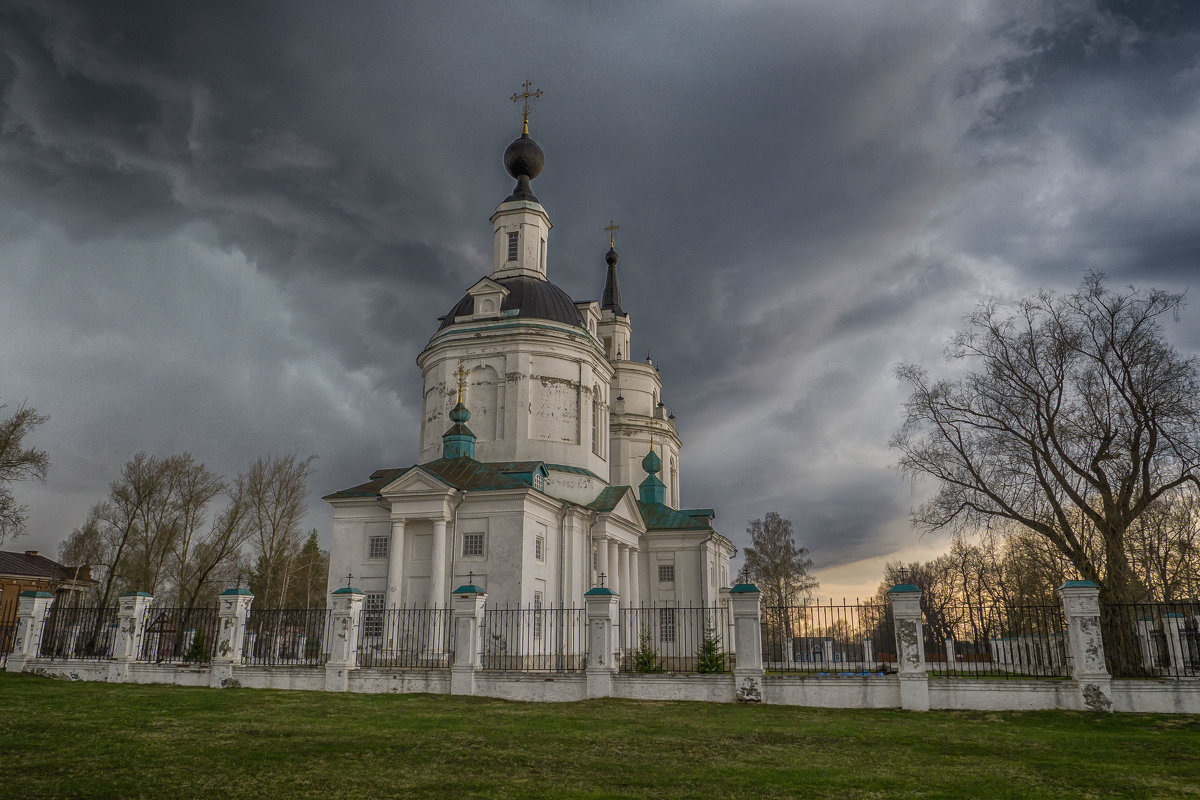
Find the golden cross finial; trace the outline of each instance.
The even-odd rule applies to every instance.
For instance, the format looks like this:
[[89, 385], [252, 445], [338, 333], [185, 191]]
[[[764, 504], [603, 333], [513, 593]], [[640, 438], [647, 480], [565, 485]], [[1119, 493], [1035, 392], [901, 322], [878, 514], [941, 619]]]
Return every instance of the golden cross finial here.
[[532, 83], [527, 80], [522, 85], [523, 93], [513, 93], [511, 100], [515, 103], [522, 102], [523, 124], [523, 134], [528, 135], [528, 123], [530, 107], [530, 99], [540, 98], [543, 92], [540, 88], [533, 93], [529, 91]]
[[654, 453], [654, 438], [653, 434], [651, 434], [650, 439], [650, 451]]
[[614, 221], [610, 219], [609, 224], [602, 229], [610, 233], [610, 248], [614, 248], [614, 231], [620, 228]]
[[461, 404], [463, 399], [463, 392], [465, 381], [470, 372], [466, 370], [462, 362], [460, 362], [457, 369], [453, 374], [457, 376], [458, 386], [458, 403]]

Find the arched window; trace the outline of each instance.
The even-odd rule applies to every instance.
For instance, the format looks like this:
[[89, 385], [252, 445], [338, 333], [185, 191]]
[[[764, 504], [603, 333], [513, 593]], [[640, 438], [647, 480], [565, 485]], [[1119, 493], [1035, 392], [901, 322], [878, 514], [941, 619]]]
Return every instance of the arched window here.
[[600, 391], [598, 386], [593, 386], [592, 409], [592, 449], [594, 454], [602, 456], [603, 452], [602, 445], [603, 427], [601, 423], [601, 414]]
[[680, 501], [679, 499], [678, 470], [677, 459], [672, 455], [670, 465], [670, 474], [671, 488], [672, 506], [678, 509]]

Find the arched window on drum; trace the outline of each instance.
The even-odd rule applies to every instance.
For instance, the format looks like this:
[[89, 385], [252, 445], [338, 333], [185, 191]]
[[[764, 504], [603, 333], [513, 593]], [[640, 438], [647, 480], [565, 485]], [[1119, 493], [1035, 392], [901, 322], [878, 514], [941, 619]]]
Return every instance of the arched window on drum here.
[[605, 426], [603, 422], [603, 407], [601, 401], [600, 386], [594, 385], [592, 391], [592, 451], [597, 455], [603, 457], [604, 453], [603, 441], [605, 436]]

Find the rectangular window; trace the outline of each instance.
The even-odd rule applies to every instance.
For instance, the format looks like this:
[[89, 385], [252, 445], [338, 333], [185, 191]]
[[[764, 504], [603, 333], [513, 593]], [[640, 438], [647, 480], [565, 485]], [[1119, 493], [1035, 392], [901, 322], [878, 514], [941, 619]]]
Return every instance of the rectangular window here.
[[362, 622], [362, 635], [367, 638], [378, 638], [382, 636], [385, 595], [381, 593], [367, 593], [364, 598]]
[[545, 558], [544, 551], [544, 545], [545, 541], [543, 536], [539, 535], [535, 539], [535, 557], [538, 562], [544, 562]]
[[658, 567], [658, 574], [659, 582], [665, 583], [674, 582], [675, 578], [675, 569], [674, 564], [660, 564]]
[[379, 559], [386, 558], [388, 554], [388, 536], [373, 536], [369, 538], [369, 547], [368, 558], [375, 559]]
[[673, 643], [676, 638], [676, 629], [675, 608], [662, 608], [658, 610], [659, 621], [659, 641], [665, 643]]
[[542, 639], [543, 621], [543, 609], [544, 597], [543, 593], [539, 591], [535, 591], [533, 601], [533, 637], [538, 640]]
[[480, 557], [484, 555], [484, 533], [465, 533], [463, 537], [463, 546], [462, 555], [465, 557]]
[[507, 248], [508, 246], [507, 261], [517, 261], [519, 256], [519, 232], [510, 232], [508, 235]]
[[543, 475], [539, 472], [534, 472], [533, 483], [534, 488], [540, 491], [544, 491], [544, 479]]

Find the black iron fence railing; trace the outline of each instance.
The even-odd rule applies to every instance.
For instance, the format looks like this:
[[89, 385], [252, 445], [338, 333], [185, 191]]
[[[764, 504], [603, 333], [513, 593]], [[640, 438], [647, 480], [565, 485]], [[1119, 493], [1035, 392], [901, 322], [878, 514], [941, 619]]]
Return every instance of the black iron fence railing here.
[[219, 628], [218, 608], [208, 608], [150, 607], [147, 611], [142, 624], [141, 643], [138, 660], [159, 663], [202, 663], [210, 661], [216, 645]]
[[271, 666], [320, 666], [328, 660], [328, 647], [331, 613], [328, 609], [252, 609], [248, 617], [241, 656], [241, 662], [248, 665]]
[[946, 604], [924, 613], [924, 654], [929, 675], [937, 677], [985, 677], [1012, 678], [1069, 676], [1066, 625], [1062, 605], [1054, 602], [1041, 605]]
[[733, 640], [732, 619], [726, 607], [707, 607], [646, 606], [620, 609], [617, 641], [621, 671], [634, 673], [685, 672], [717, 673], [731, 671], [734, 661], [730, 646]]
[[764, 669], [769, 672], [819, 674], [824, 673], [893, 671], [896, 660], [895, 638], [890, 603], [838, 603], [830, 602], [792, 606], [764, 606], [761, 610], [762, 637]]
[[452, 659], [451, 608], [419, 608], [364, 609], [361, 613], [356, 665], [363, 668], [382, 667], [416, 669], [449, 667]]
[[1113, 677], [1179, 678], [1200, 676], [1200, 601], [1194, 600], [1120, 604], [1101, 604], [1101, 625], [1108, 668]]
[[74, 659], [107, 660], [112, 654], [117, 628], [117, 611], [116, 607], [104, 608], [86, 608], [61, 606], [56, 602], [50, 609], [43, 622], [39, 651], [39, 657], [54, 659]]
[[0, 604], [0, 669], [7, 665], [7, 657], [12, 651], [15, 644], [15, 637], [17, 626], [17, 616], [19, 608], [19, 601], [15, 594]]
[[482, 668], [488, 670], [534, 672], [572, 672], [584, 670], [586, 663], [586, 613], [584, 609], [556, 607], [485, 608], [481, 633], [480, 655]]

